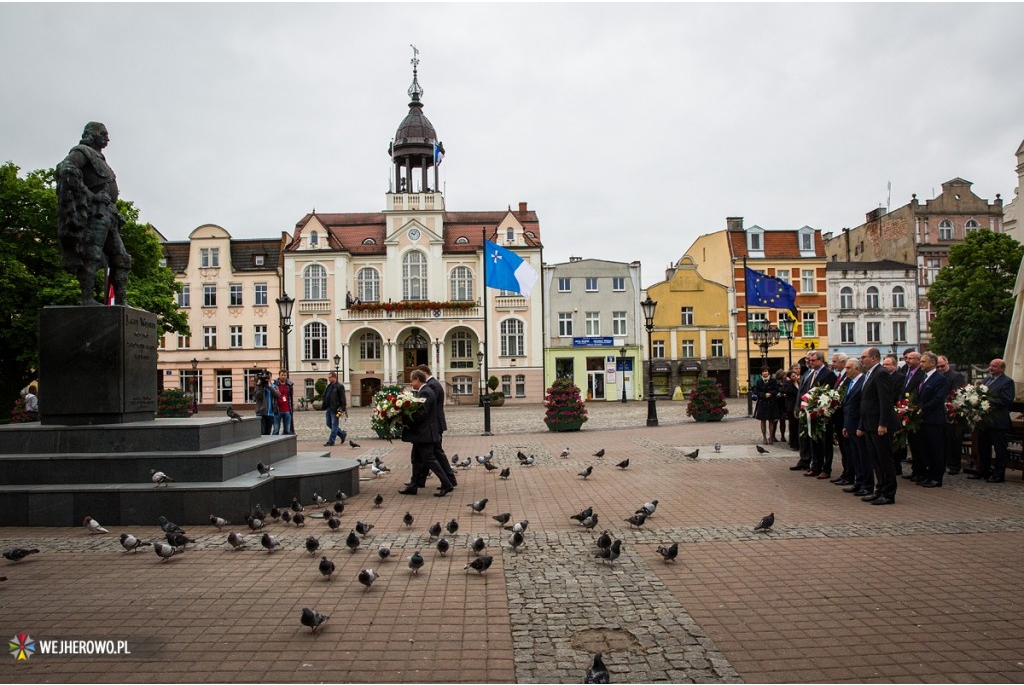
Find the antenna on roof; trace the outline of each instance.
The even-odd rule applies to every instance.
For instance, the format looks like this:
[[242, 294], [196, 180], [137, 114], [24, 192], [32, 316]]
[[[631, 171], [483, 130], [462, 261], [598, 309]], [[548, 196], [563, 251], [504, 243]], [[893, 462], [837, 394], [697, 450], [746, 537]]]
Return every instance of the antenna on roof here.
[[891, 197], [891, 181], [887, 181], [887, 193], [886, 210], [888, 214], [890, 205]]

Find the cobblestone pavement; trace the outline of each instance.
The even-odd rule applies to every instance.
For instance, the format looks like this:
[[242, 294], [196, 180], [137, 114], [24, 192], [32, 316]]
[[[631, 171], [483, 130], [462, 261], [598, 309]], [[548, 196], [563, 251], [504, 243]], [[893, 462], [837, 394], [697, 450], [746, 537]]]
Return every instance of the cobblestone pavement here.
[[[1013, 682], [1024, 681], [1024, 556], [1024, 486], [1017, 471], [1000, 486], [950, 476], [942, 489], [926, 490], [901, 480], [895, 506], [871, 507], [828, 483], [788, 470], [796, 455], [778, 444], [762, 456], [753, 449], [760, 430], [740, 403], [722, 424], [688, 423], [681, 403], [658, 402], [660, 426], [647, 428], [645, 403], [590, 406], [591, 420], [579, 434], [537, 432], [541, 406], [494, 408], [491, 436], [482, 436], [481, 410], [474, 407], [450, 407], [446, 450], [466, 457], [493, 451], [495, 464], [512, 469], [507, 482], [477, 465], [459, 470], [456, 494], [445, 498], [397, 495], [407, 476], [408, 445], [370, 438], [367, 409], [352, 410], [347, 424], [361, 448], [331, 448], [332, 457], [381, 456], [394, 470], [376, 479], [365, 473], [360, 494], [347, 500], [340, 532], [331, 533], [309, 505], [304, 528], [277, 522], [267, 526], [282, 544], [272, 555], [250, 534], [247, 549], [233, 553], [212, 526], [188, 531], [198, 541], [165, 563], [148, 550], [122, 555], [114, 525], [110, 535], [91, 536], [79, 529], [0, 528], [0, 547], [33, 546], [42, 552], [16, 564], [0, 560], [0, 629], [10, 636], [26, 632], [34, 639], [128, 639], [132, 654], [124, 657], [36, 655], [24, 664], [9, 658], [0, 665], [3, 682], [580, 682], [594, 651], [603, 651], [614, 682]], [[525, 546], [516, 554], [492, 515], [505, 512], [529, 521]], [[321, 449], [320, 413], [299, 413], [299, 449]], [[595, 537], [604, 529], [623, 542], [621, 557], [610, 564], [593, 558]], [[460, 524], [446, 556], [438, 554], [426, 528], [454, 519]], [[482, 576], [463, 567], [474, 557], [467, 544], [483, 536], [494, 564]], [[297, 622], [304, 605], [331, 615], [322, 633], [314, 636]], [[659, 499], [657, 513], [638, 529], [624, 522], [643, 502]], [[357, 519], [375, 524], [356, 551], [347, 550], [344, 540]], [[595, 531], [584, 530], [568, 517], [589, 505], [600, 515]], [[371, 566], [382, 575], [367, 592], [356, 582], [356, 572]], [[681, 545], [678, 560], [666, 564], [653, 550], [674, 541]], [[771, 510], [778, 521], [770, 534], [753, 533], [754, 523]], [[316, 570], [321, 554], [334, 561], [338, 570], [329, 583]], [[427, 560], [415, 576], [405, 560], [418, 549]], [[129, 531], [147, 540], [160, 539], [156, 525]], [[310, 556], [302, 547], [309, 534], [318, 537], [322, 549]], [[484, 514], [473, 514], [466, 503], [488, 497]], [[519, 466], [518, 451], [536, 456], [535, 466]], [[380, 544], [392, 549], [389, 561], [378, 560]], [[211, 512], [228, 517], [240, 531], [237, 512]], [[589, 464], [596, 468], [586, 480], [577, 474]], [[401, 520], [407, 511], [416, 519], [408, 528]], [[700, 448], [696, 461], [684, 454]], [[628, 469], [613, 466], [628, 457]]]

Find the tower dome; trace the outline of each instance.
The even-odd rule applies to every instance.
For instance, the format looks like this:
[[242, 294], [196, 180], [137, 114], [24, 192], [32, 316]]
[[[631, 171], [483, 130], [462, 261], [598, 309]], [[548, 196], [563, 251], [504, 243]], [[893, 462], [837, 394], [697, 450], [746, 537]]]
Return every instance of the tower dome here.
[[[443, 144], [438, 141], [435, 129], [423, 112], [422, 96], [424, 92], [418, 81], [418, 49], [413, 45], [414, 56], [411, 62], [413, 66], [413, 80], [407, 92], [410, 98], [409, 111], [398, 127], [393, 141], [389, 148], [389, 154], [392, 158], [394, 167], [393, 192], [435, 192], [437, 185], [437, 166], [444, 154]], [[428, 184], [429, 180], [428, 170], [434, 168], [433, 189]], [[419, 175], [413, 172], [419, 170]]]

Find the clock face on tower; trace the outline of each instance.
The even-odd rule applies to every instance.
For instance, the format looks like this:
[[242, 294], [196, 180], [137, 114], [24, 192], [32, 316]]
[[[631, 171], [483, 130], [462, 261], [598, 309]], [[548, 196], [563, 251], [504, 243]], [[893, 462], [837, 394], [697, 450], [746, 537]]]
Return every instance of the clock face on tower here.
[[417, 228], [413, 228], [408, 231], [408, 236], [411, 241], [417, 241], [420, 236], [420, 232]]

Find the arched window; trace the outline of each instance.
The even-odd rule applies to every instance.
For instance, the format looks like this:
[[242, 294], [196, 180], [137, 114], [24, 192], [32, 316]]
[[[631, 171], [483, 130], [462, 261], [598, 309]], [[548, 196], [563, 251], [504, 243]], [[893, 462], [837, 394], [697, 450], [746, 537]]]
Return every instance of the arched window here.
[[356, 279], [357, 292], [356, 297], [362, 302], [378, 302], [380, 299], [380, 276], [376, 269], [369, 267], [364, 267], [357, 272]]
[[524, 325], [522, 321], [518, 319], [510, 318], [502, 321], [500, 325], [500, 336], [501, 356], [522, 356], [525, 354], [524, 337]]
[[403, 300], [427, 300], [427, 261], [425, 255], [416, 249], [406, 253], [403, 257], [402, 265], [403, 283]]
[[303, 329], [304, 351], [304, 359], [309, 360], [325, 360], [328, 358], [327, 349], [327, 326], [321, 322], [313, 321], [305, 325]]
[[304, 288], [304, 299], [311, 300], [320, 300], [327, 299], [327, 275], [326, 270], [322, 265], [314, 264], [307, 267], [303, 272]]
[[468, 267], [462, 266], [458, 266], [451, 271], [450, 280], [450, 288], [451, 294], [450, 299], [454, 301], [471, 301], [473, 298], [473, 290], [472, 273]]
[[892, 293], [892, 305], [894, 309], [903, 309], [906, 307], [905, 298], [905, 289], [901, 286], [894, 286]]
[[867, 289], [867, 309], [879, 309], [879, 291], [877, 287], [872, 286]]
[[361, 335], [359, 339], [359, 356], [361, 360], [377, 360], [381, 358], [381, 339], [379, 334], [375, 332], [366, 332]]
[[965, 224], [965, 235], [972, 233], [980, 229], [980, 224], [975, 220], [970, 218]]
[[456, 239], [455, 243], [456, 245], [460, 245], [469, 244], [469, 242], [468, 238], [464, 236], [461, 236]]
[[939, 240], [953, 240], [953, 223], [949, 220], [944, 220], [939, 223]]
[[854, 294], [852, 288], [848, 287], [843, 287], [840, 292], [840, 309], [854, 309]]

